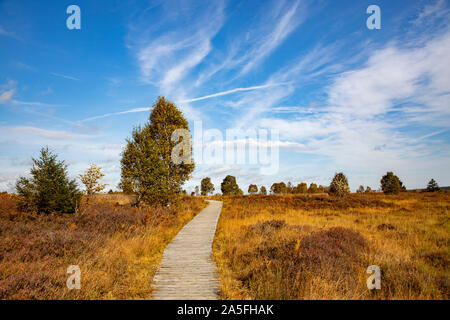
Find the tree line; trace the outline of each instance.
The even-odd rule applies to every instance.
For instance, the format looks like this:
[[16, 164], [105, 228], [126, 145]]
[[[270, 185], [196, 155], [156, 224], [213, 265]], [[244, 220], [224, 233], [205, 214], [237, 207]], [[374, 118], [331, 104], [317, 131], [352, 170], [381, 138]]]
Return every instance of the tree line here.
[[[159, 97], [153, 106], [148, 122], [143, 125], [133, 128], [130, 138], [126, 139], [126, 145], [121, 155], [121, 179], [118, 186], [124, 193], [136, 195], [135, 205], [146, 204], [156, 206], [166, 206], [174, 202], [181, 194], [186, 193], [181, 187], [190, 177], [196, 165], [191, 157], [192, 153], [184, 148], [178, 149], [174, 147], [183, 141], [183, 137], [173, 138], [174, 130], [181, 129], [188, 130], [188, 122], [174, 104], [163, 97]], [[16, 192], [20, 209], [42, 213], [75, 213], [81, 201], [82, 194], [75, 179], [69, 179], [66, 162], [57, 160], [57, 156], [46, 147], [41, 149], [38, 159], [32, 158], [33, 163], [30, 173], [30, 178], [20, 177], [16, 183]], [[269, 191], [273, 194], [302, 194], [327, 193], [338, 196], [344, 196], [350, 192], [346, 176], [342, 173], [336, 173], [328, 187], [312, 183], [308, 186], [303, 182], [294, 187], [291, 183], [280, 182], [272, 184]], [[94, 194], [102, 191], [107, 185], [99, 182], [104, 176], [99, 166], [92, 164], [85, 172], [78, 177], [85, 187], [84, 193], [89, 197]], [[388, 172], [380, 181], [382, 191], [386, 193], [396, 193], [406, 190], [400, 179], [392, 172]], [[222, 181], [220, 189], [223, 195], [244, 195], [243, 191], [238, 185], [235, 176], [227, 175]], [[200, 190], [197, 185], [195, 194], [208, 195], [214, 193], [215, 187], [208, 176], [201, 180]], [[249, 194], [267, 194], [268, 191], [264, 185], [259, 187], [255, 184], [250, 184], [247, 190]], [[427, 187], [427, 192], [439, 191], [439, 186], [432, 178]], [[174, 154], [190, 161], [175, 163], [172, 159]], [[361, 186], [357, 192], [371, 192], [370, 188]]]

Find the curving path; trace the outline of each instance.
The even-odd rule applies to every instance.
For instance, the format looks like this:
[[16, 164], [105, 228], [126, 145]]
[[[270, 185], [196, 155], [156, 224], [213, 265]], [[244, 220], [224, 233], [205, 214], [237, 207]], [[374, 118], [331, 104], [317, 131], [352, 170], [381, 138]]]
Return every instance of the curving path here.
[[222, 201], [217, 201], [209, 200], [209, 205], [205, 208], [187, 224], [185, 225], [165, 249], [163, 255], [159, 268], [156, 273], [153, 280], [153, 299], [162, 300], [170, 299], [177, 300], [187, 299], [196, 300], [204, 299], [213, 300], [218, 298], [220, 284], [215, 263], [212, 260], [212, 244], [214, 237], [218, 220], [222, 206]]

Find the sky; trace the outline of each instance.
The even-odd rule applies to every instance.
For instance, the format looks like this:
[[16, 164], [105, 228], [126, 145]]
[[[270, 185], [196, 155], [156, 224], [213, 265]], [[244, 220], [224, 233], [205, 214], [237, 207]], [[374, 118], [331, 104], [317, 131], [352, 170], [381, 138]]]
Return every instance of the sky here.
[[[218, 130], [226, 140], [226, 130], [278, 130], [279, 169], [273, 174], [260, 174], [259, 164], [219, 163], [199, 164], [185, 187], [189, 192], [207, 175], [219, 191], [222, 179], [228, 174], [236, 176], [238, 184], [246, 192], [250, 183], [267, 186], [279, 181], [328, 185], [336, 172], [345, 172], [352, 190], [363, 184], [377, 190], [382, 175], [393, 170], [409, 189], [424, 188], [432, 177], [442, 186], [450, 185], [450, 131], [450, 2], [445, 0], [417, 1], [390, 0], [294, 1], [43, 1], [2, 0], [0, 6], [0, 190], [13, 191], [18, 176], [28, 176], [32, 157], [37, 157], [41, 148], [47, 145], [67, 163], [70, 176], [74, 178], [92, 163], [102, 166], [108, 188], [115, 190], [120, 178], [120, 154], [134, 126], [148, 122], [150, 108], [160, 95], [174, 102], [189, 122], [191, 131], [200, 120], [204, 130]], [[68, 29], [66, 22], [68, 18], [67, 7], [74, 4], [80, 7], [81, 29]], [[380, 7], [381, 29], [369, 29], [365, 22], [371, 14], [365, 12], [370, 4]]]

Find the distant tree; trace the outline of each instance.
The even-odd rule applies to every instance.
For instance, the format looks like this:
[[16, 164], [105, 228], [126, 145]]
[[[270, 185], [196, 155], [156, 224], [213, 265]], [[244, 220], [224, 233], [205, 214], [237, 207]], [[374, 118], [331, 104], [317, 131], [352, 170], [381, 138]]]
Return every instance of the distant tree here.
[[426, 190], [428, 192], [436, 192], [440, 191], [440, 189], [437, 183], [434, 179], [431, 179], [428, 184]]
[[88, 196], [92, 195], [101, 191], [106, 187], [106, 184], [101, 184], [99, 181], [103, 178], [104, 174], [101, 171], [101, 167], [98, 166], [94, 164], [91, 164], [89, 168], [86, 170], [84, 174], [80, 174], [79, 177], [80, 181], [85, 185], [85, 191]]
[[285, 194], [287, 191], [287, 187], [285, 183], [283, 182], [279, 182], [281, 183], [273, 183], [271, 187], [271, 193], [274, 194]]
[[325, 187], [321, 185], [319, 185], [318, 190], [319, 193], [324, 193], [325, 191]]
[[195, 192], [191, 192], [191, 196], [195, 196]]
[[348, 184], [348, 181], [345, 175], [341, 172], [342, 173], [336, 173], [330, 185], [329, 192], [331, 194], [337, 196], [342, 197], [348, 194], [350, 191]]
[[364, 193], [364, 186], [360, 185], [356, 192], [358, 193], [362, 193], [360, 194]]
[[265, 186], [261, 186], [260, 189], [260, 194], [266, 195], [267, 193], [266, 187]]
[[294, 189], [294, 193], [298, 193], [303, 194], [307, 193], [308, 189], [307, 184], [303, 182], [301, 183], [299, 183]]
[[250, 184], [248, 189], [248, 193], [251, 194], [256, 194], [258, 191], [258, 187], [254, 184]]
[[286, 193], [294, 193], [294, 187], [290, 181], [289, 181], [286, 187]]
[[308, 188], [308, 193], [314, 194], [318, 192], [318, 188], [316, 184], [315, 183], [311, 183], [309, 189]]
[[198, 196], [199, 194], [199, 187], [197, 186], [195, 186], [195, 195]]
[[381, 190], [386, 194], [396, 194], [400, 192], [405, 190], [405, 188], [403, 184], [399, 178], [392, 172], [387, 172], [387, 174], [383, 176], [381, 180], [380, 179], [381, 186]]
[[[120, 187], [125, 192], [133, 192], [137, 194], [137, 205], [142, 201], [147, 203], [165, 206], [174, 199], [175, 195], [179, 194], [181, 187], [190, 176], [194, 168], [194, 163], [189, 154], [184, 154], [184, 149], [179, 152], [178, 148], [183, 140], [174, 141], [172, 136], [176, 129], [182, 129], [188, 132], [188, 123], [182, 114], [173, 103], [166, 101], [164, 97], [160, 97], [153, 106], [148, 123], [143, 126], [134, 128], [131, 139], [127, 139], [127, 144], [122, 154], [121, 165], [121, 180]], [[187, 159], [180, 163], [176, 163], [172, 158], [172, 153]]]
[[244, 192], [242, 192], [242, 191], [239, 187], [234, 176], [228, 175], [227, 175], [221, 184], [221, 190], [223, 195], [238, 195]]
[[114, 193], [112, 189], [111, 188], [108, 192], [108, 194], [113, 194]]
[[369, 193], [374, 192], [372, 190], [368, 185], [365, 190], [365, 193]]
[[201, 194], [203, 195], [207, 195], [211, 193], [215, 190], [214, 186], [212, 183], [210, 178], [208, 177], [206, 177], [201, 180]]
[[81, 193], [78, 189], [75, 179], [69, 180], [67, 169], [67, 165], [62, 161], [57, 161], [57, 155], [53, 154], [47, 147], [41, 149], [39, 159], [32, 158], [33, 165], [30, 171], [31, 177], [28, 179], [24, 177], [19, 178], [16, 184], [16, 192], [20, 196], [19, 205], [21, 209], [26, 210], [36, 211], [40, 213], [74, 213], [81, 198]]

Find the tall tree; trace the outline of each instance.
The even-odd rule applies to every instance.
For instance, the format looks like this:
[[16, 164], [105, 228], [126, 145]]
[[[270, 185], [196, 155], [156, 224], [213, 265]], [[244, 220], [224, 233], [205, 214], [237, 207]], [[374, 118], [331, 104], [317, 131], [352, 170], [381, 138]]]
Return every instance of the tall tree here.
[[[131, 190], [137, 194], [137, 204], [141, 201], [151, 204], [166, 205], [174, 199], [175, 195], [179, 193], [184, 182], [189, 179], [195, 165], [191, 156], [191, 148], [188, 124], [185, 118], [172, 102], [167, 101], [164, 97], [159, 97], [152, 109], [149, 120], [143, 127], [139, 126], [133, 129], [131, 140], [127, 138], [127, 145], [122, 155], [121, 165], [122, 173], [120, 186], [124, 190]], [[180, 130], [188, 134], [180, 137], [174, 137]], [[183, 158], [182, 162], [174, 161], [173, 155]], [[179, 145], [185, 143], [189, 148], [178, 149]]]
[[212, 183], [210, 178], [208, 177], [206, 177], [201, 180], [201, 194], [203, 195], [207, 195], [215, 190], [214, 186]]
[[32, 158], [33, 165], [30, 171], [31, 177], [28, 179], [24, 177], [19, 178], [16, 184], [17, 193], [20, 197], [19, 205], [22, 209], [40, 212], [48, 214], [51, 213], [74, 213], [81, 198], [81, 193], [78, 189], [75, 179], [71, 180], [68, 177], [67, 166], [64, 161], [58, 161], [56, 156], [47, 147], [41, 149], [39, 159]]
[[428, 183], [426, 190], [429, 192], [435, 192], [440, 191], [440, 189], [437, 183], [434, 179], [431, 179]]
[[242, 193], [242, 191], [239, 187], [234, 176], [228, 175], [227, 175], [221, 184], [221, 190], [223, 195], [238, 195]]
[[256, 194], [258, 191], [258, 187], [254, 184], [250, 184], [248, 189], [248, 193], [251, 194]]
[[342, 197], [349, 193], [350, 191], [348, 184], [348, 181], [345, 175], [341, 172], [342, 173], [336, 173], [330, 185], [329, 192], [331, 194], [337, 196]]
[[392, 172], [388, 172], [384, 175], [380, 181], [382, 191], [386, 194], [396, 194], [406, 189], [403, 185], [403, 184], [399, 178]]

